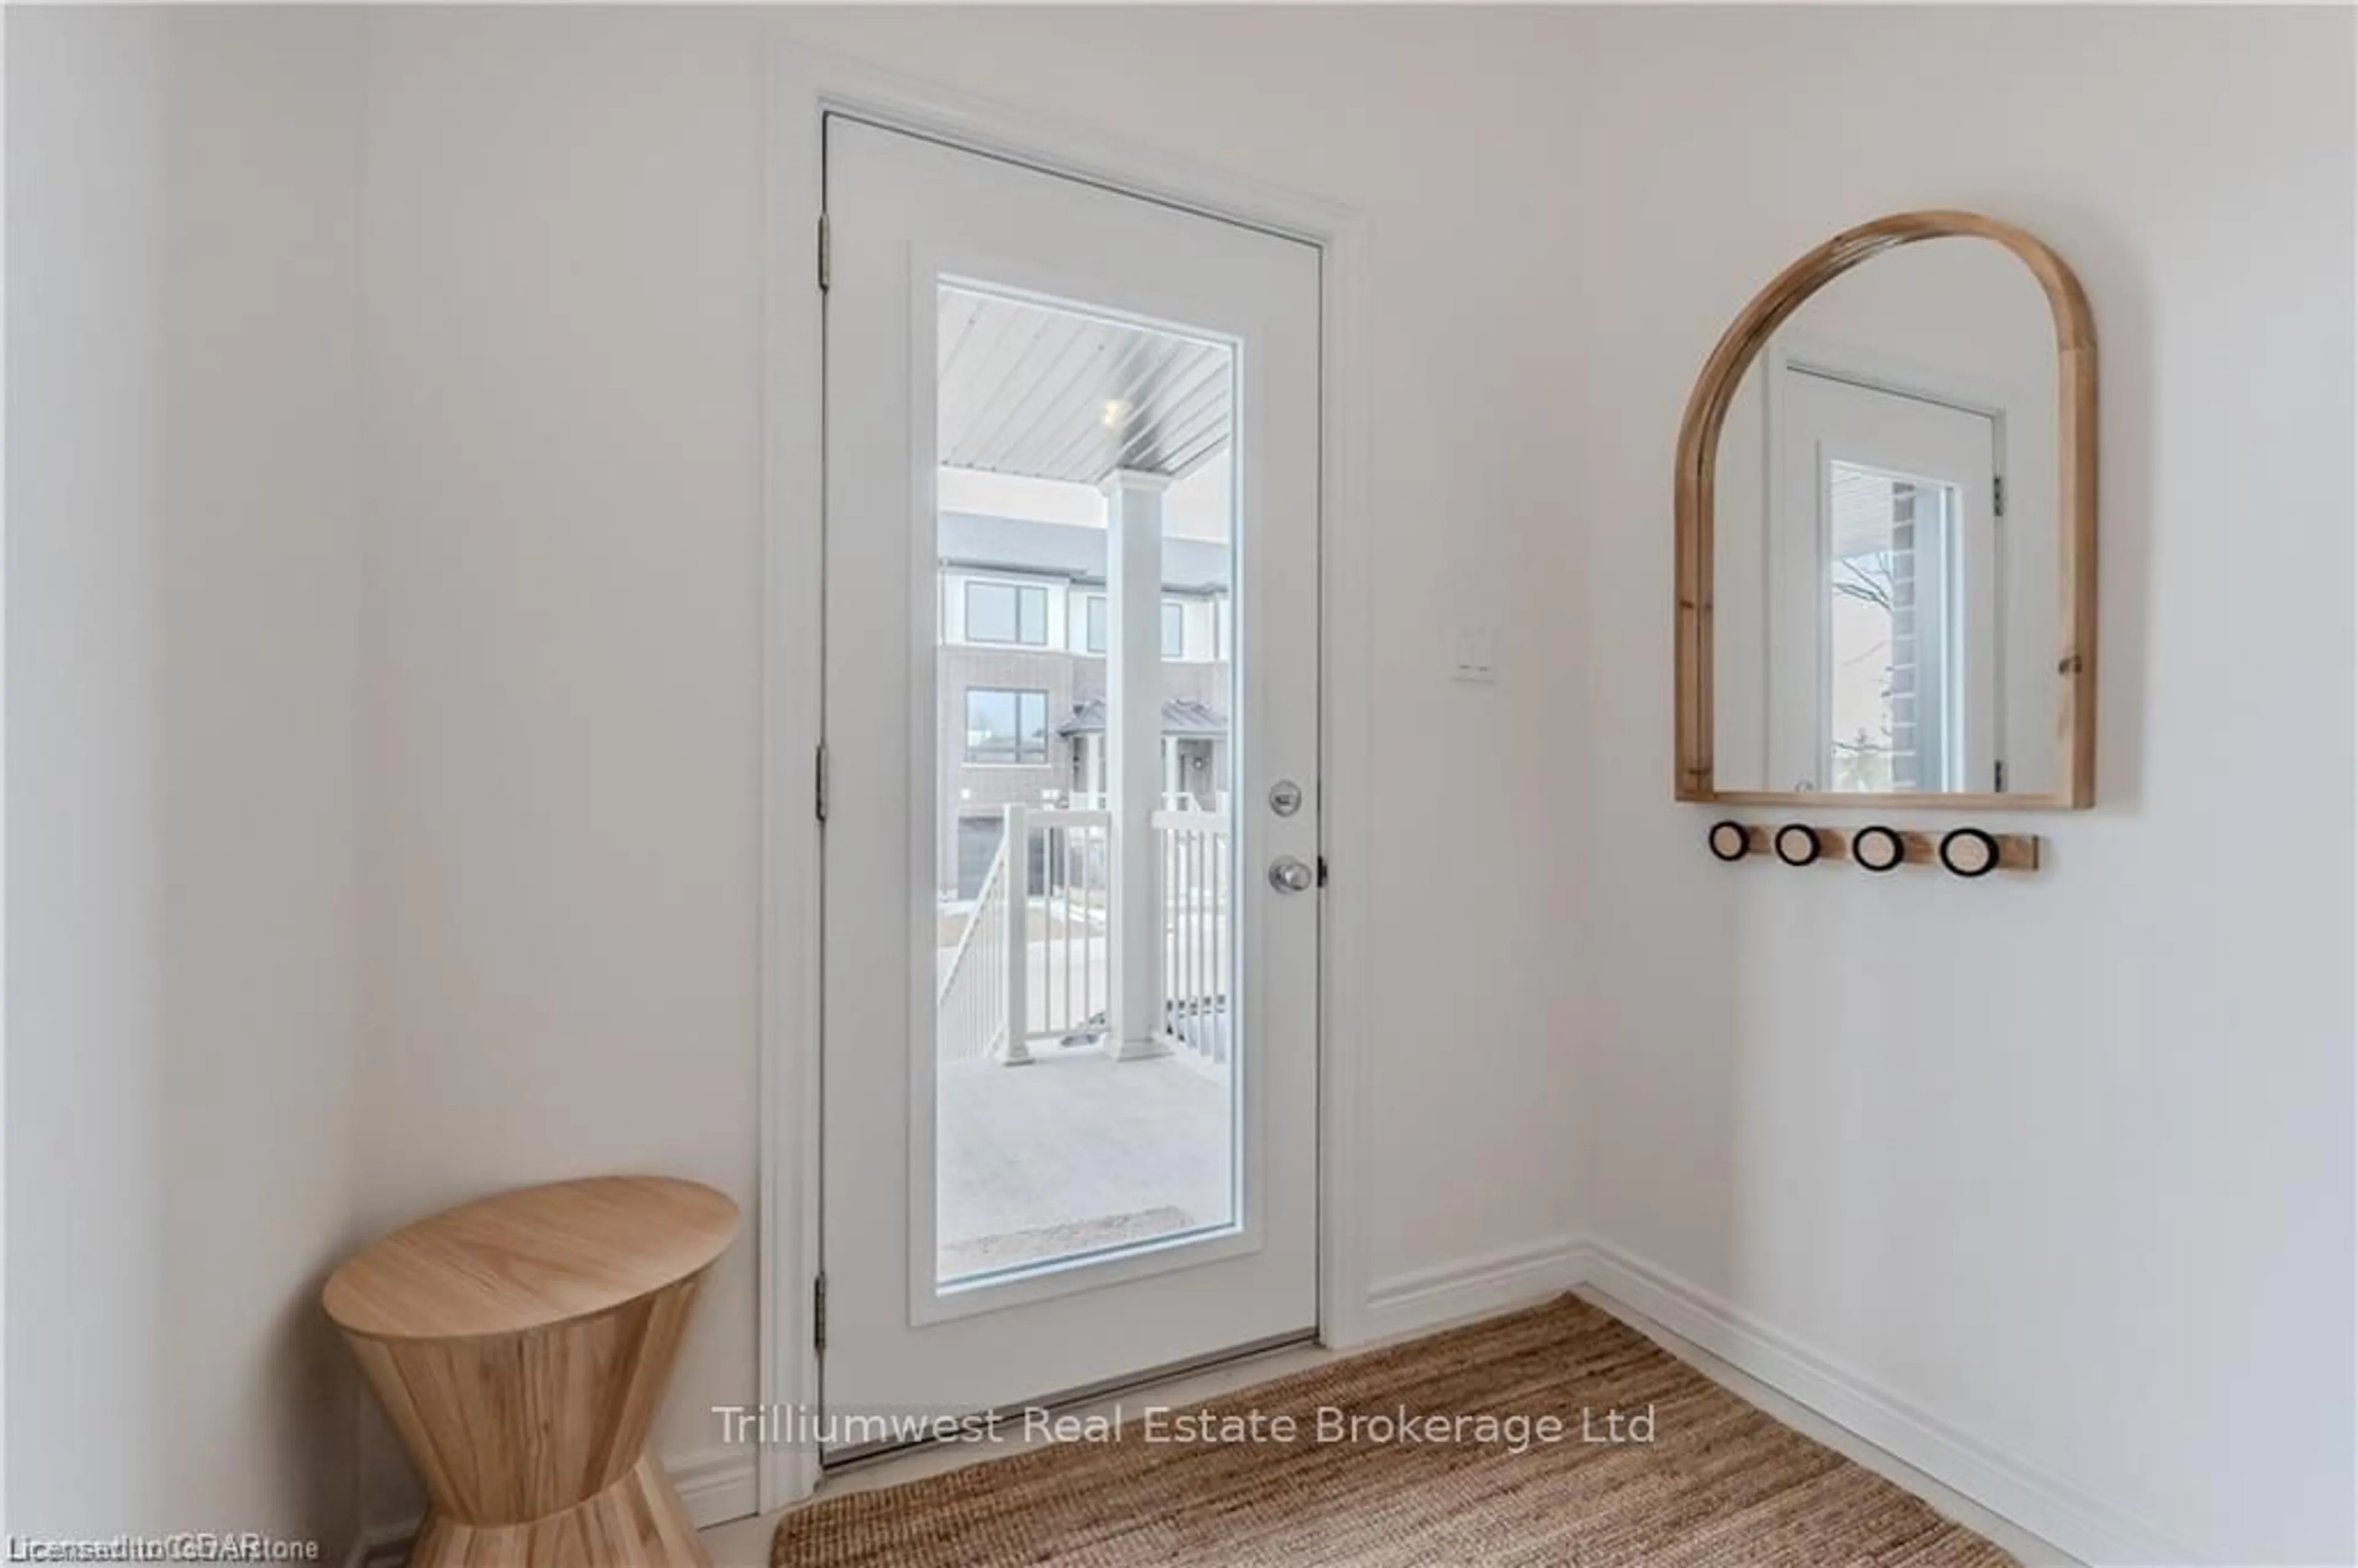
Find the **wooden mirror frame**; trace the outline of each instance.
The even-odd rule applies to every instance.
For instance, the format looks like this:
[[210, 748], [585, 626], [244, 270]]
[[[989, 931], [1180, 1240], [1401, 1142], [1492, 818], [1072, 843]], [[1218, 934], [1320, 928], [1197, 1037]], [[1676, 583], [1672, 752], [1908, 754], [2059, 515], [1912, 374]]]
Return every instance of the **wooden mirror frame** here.
[[[2068, 264], [2027, 231], [1973, 212], [1934, 210], [1895, 214], [1844, 231], [1787, 267], [1756, 296], [1723, 335], [1699, 376], [1685, 410], [1678, 439], [1676, 483], [1676, 799], [1704, 803], [1974, 809], [2080, 809], [2093, 805], [2096, 646], [2097, 387], [2095, 335], [2086, 296]], [[1773, 332], [1823, 287], [1887, 249], [1951, 235], [1983, 238], [2004, 246], [2029, 269], [2050, 301], [2057, 343], [2059, 518], [2061, 557], [2057, 741], [2068, 760], [2061, 789], [2043, 794], [1845, 793], [1715, 789], [1714, 781], [1713, 503], [1717, 448], [1725, 418], [1744, 375]]]

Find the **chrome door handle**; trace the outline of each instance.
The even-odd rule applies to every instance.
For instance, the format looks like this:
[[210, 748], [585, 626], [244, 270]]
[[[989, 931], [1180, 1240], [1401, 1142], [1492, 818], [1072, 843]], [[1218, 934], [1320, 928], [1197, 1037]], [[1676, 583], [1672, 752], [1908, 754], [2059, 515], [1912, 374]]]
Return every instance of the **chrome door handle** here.
[[1288, 855], [1279, 857], [1271, 863], [1268, 871], [1269, 881], [1276, 891], [1285, 893], [1297, 893], [1308, 891], [1315, 884], [1315, 873], [1312, 867], [1297, 857]]

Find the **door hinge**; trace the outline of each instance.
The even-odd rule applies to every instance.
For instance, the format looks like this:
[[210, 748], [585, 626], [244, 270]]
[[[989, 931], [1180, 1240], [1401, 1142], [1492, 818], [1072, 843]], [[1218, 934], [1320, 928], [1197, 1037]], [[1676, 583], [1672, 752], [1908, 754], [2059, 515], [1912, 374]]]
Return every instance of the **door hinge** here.
[[823, 293], [831, 287], [831, 226], [829, 218], [823, 213], [817, 220], [817, 273], [818, 287]]
[[1994, 765], [1994, 789], [1996, 793], [2005, 793], [2006, 786], [2006, 766], [2004, 759], [1998, 759]]
[[1997, 475], [1993, 478], [1993, 513], [1995, 516], [2002, 518], [2006, 514], [2006, 490], [2004, 475]]
[[815, 749], [814, 775], [814, 797], [816, 820], [823, 824], [828, 819], [829, 795], [828, 750], [826, 743], [822, 741]]
[[813, 1291], [813, 1338], [815, 1350], [824, 1353], [827, 1344], [827, 1303], [826, 1276], [822, 1273], [815, 1278]]

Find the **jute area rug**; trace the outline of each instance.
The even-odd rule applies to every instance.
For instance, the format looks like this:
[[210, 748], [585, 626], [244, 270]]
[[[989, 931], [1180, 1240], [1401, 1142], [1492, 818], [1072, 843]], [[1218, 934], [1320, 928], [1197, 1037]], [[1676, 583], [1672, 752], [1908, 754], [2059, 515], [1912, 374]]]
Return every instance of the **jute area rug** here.
[[[1886, 1481], [1751, 1407], [1595, 1307], [1569, 1295], [1537, 1308], [1347, 1359], [1154, 1417], [1141, 1400], [1126, 1404], [1120, 1433], [1035, 1448], [898, 1487], [822, 1500], [784, 1518], [772, 1544], [772, 1568], [1432, 1568], [1435, 1565], [1623, 1565], [1996, 1568], [2014, 1559]], [[1232, 1417], [1229, 1431], [1180, 1428], [1181, 1414]], [[1541, 1441], [1547, 1416], [1560, 1435]]]

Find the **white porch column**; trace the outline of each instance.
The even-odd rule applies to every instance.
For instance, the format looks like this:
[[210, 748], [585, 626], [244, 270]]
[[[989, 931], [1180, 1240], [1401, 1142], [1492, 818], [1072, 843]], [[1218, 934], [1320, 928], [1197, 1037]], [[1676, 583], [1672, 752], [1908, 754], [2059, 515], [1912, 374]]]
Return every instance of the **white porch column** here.
[[1163, 1025], [1160, 969], [1163, 922], [1152, 816], [1160, 799], [1162, 686], [1161, 629], [1163, 509], [1168, 478], [1120, 470], [1104, 481], [1108, 529], [1108, 750], [1112, 898], [1110, 1002], [1106, 1051], [1118, 1061], [1163, 1055], [1170, 1050]]

